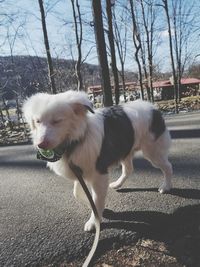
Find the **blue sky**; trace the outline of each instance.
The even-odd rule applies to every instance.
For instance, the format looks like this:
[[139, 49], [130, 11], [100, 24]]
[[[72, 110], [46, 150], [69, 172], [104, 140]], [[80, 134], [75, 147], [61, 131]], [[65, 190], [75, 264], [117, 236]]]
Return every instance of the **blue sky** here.
[[[18, 26], [25, 21], [26, 22], [19, 32], [22, 36], [16, 39], [14, 48], [13, 53], [18, 55], [23, 54], [37, 55], [41, 56], [45, 56], [45, 51], [44, 47], [42, 30], [41, 26], [39, 6], [37, 0], [19, 0], [15, 1], [11, 0], [7, 0], [4, 6], [5, 12], [10, 13], [18, 13], [22, 14], [16, 20], [9, 28], [9, 32], [13, 35]], [[62, 58], [72, 58], [72, 52], [75, 58], [75, 47], [74, 32], [72, 22], [71, 24], [72, 18], [71, 0], [63, 0], [59, 1], [55, 0], [50, 1], [50, 6], [46, 5], [45, 6], [48, 13], [46, 18], [47, 28], [49, 39], [50, 44], [51, 52], [54, 57], [58, 56]], [[10, 50], [8, 42], [7, 40], [0, 48], [0, 55], [10, 55]], [[0, 38], [2, 43], [7, 33], [7, 29], [0, 26], [1, 33]], [[87, 8], [89, 4], [87, 0], [81, 1], [83, 13]], [[87, 53], [89, 48], [85, 47], [84, 48], [85, 53]], [[91, 61], [94, 56], [95, 54], [91, 55]], [[93, 35], [92, 28], [91, 30], [91, 35]], [[87, 16], [86, 12], [84, 17], [88, 17]], [[49, 10], [52, 5], [54, 7]], [[94, 62], [97, 63], [97, 62], [94, 58]], [[89, 39], [87, 36], [87, 42]]]
[[[14, 32], [18, 29], [19, 36], [16, 39], [13, 48], [13, 55], [31, 55], [46, 56], [44, 46], [42, 33], [38, 0], [7, 0], [0, 4], [2, 7], [0, 13], [0, 23], [3, 17], [2, 14], [9, 14], [14, 13], [16, 18], [14, 22], [9, 24], [9, 28], [0, 24], [0, 55], [5, 56], [10, 54], [10, 48], [8, 40], [5, 39], [8, 32], [11, 36], [10, 41], [11, 47], [14, 39]], [[74, 30], [72, 22], [72, 17], [71, 0], [54, 0], [48, 1], [44, 0], [45, 9], [48, 10], [46, 19], [51, 51], [52, 55], [55, 57], [70, 59], [73, 57], [76, 59], [76, 49], [74, 35]], [[161, 34], [160, 45], [156, 51], [156, 61], [159, 62], [161, 69], [165, 71], [170, 69], [167, 31], [163, 27]], [[96, 50], [94, 46], [94, 39], [93, 28], [89, 26], [84, 28], [83, 56], [85, 56], [92, 47], [92, 51], [86, 61], [87, 63], [97, 64], [97, 59]], [[92, 20], [91, 15], [91, 0], [81, 0], [81, 11], [83, 14], [83, 20], [89, 22]], [[131, 42], [129, 46], [130, 50], [126, 60], [126, 69], [132, 70], [136, 70], [136, 65], [133, 58], [134, 52], [131, 48]], [[191, 44], [193, 54], [191, 57], [195, 58], [195, 55], [200, 53], [199, 42], [198, 44], [197, 39], [195, 44]], [[199, 0], [196, 0], [197, 6], [199, 9]], [[22, 23], [24, 27], [19, 27]], [[187, 0], [189, 5], [191, 1]], [[196, 60], [200, 59], [200, 57], [195, 59]]]

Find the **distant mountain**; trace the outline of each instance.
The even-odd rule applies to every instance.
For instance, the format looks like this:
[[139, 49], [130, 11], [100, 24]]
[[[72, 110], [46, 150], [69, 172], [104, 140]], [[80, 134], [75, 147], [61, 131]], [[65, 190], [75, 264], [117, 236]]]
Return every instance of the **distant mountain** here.
[[[20, 98], [24, 98], [33, 94], [33, 93], [45, 91], [45, 92], [49, 91], [48, 71], [46, 58], [44, 58], [33, 56], [13, 56], [1, 57], [0, 55], [0, 101], [2, 96], [6, 99], [11, 99], [16, 98], [16, 94]], [[58, 59], [53, 59], [53, 63], [55, 72], [55, 77], [57, 92], [65, 91], [71, 89], [76, 89], [76, 78], [74, 74], [74, 67], [76, 62], [72, 60]], [[89, 86], [102, 84], [101, 83], [99, 72], [99, 66], [85, 63], [82, 66], [82, 72], [84, 88], [86, 91]], [[195, 77], [199, 78], [199, 64], [197, 65], [192, 65], [189, 69], [184, 75], [186, 77]], [[138, 78], [138, 74], [130, 71], [126, 71], [125, 76], [125, 82], [136, 82]], [[172, 73], [162, 73], [154, 71], [154, 80], [163, 80], [169, 79]], [[111, 83], [113, 82], [112, 73], [111, 71]]]
[[[49, 91], [47, 62], [45, 58], [28, 56], [15, 56], [13, 57], [0, 57], [0, 95], [3, 94], [6, 99], [12, 99], [16, 94], [23, 98], [32, 94], [39, 91]], [[65, 91], [69, 89], [76, 89], [76, 79], [74, 73], [74, 68], [75, 62], [71, 60], [57, 59], [53, 59], [53, 62], [55, 73], [56, 86], [58, 91]], [[84, 63], [82, 69], [84, 86], [86, 89], [89, 85], [98, 84], [100, 83], [99, 70], [98, 66]]]
[[[15, 98], [16, 95], [21, 98], [32, 95], [33, 93], [45, 91], [49, 91], [48, 71], [46, 58], [44, 58], [33, 56], [10, 56], [8, 57], [0, 57], [0, 97], [3, 95], [5, 99], [10, 99]], [[76, 89], [76, 78], [74, 74], [75, 61], [71, 60], [57, 59], [53, 59], [53, 62], [55, 74], [56, 87], [59, 92], [65, 91], [71, 89]], [[83, 79], [84, 89], [87, 90], [88, 86], [94, 85], [101, 84], [99, 72], [99, 66], [85, 63], [82, 66], [82, 73]], [[126, 72], [126, 81], [132, 81], [136, 79], [137, 75], [131, 72]], [[112, 74], [111, 76], [111, 83], [112, 81]]]

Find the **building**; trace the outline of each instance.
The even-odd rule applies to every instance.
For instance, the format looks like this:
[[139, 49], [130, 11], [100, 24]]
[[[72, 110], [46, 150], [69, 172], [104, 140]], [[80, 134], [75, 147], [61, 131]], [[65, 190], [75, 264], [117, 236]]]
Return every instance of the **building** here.
[[[181, 80], [180, 95], [181, 97], [185, 97], [191, 95], [199, 95], [200, 93], [200, 79], [192, 78], [182, 78]], [[174, 89], [173, 84], [171, 79], [167, 80], [154, 82], [153, 85], [154, 91], [161, 92], [161, 99], [165, 100], [166, 99], [173, 99], [174, 97]]]
[[[153, 82], [154, 95], [158, 97], [154, 100], [161, 99], [159, 100], [173, 99], [174, 97], [174, 90], [173, 83], [171, 79], [168, 80], [160, 81]], [[183, 97], [191, 95], [200, 95], [200, 79], [192, 78], [182, 78], [181, 81], [181, 86], [180, 90], [181, 94], [181, 97]], [[127, 82], [126, 84], [125, 82], [126, 88], [126, 92], [130, 94], [141, 91], [139, 85], [135, 82]], [[93, 95], [95, 97], [102, 94], [102, 90], [101, 85], [96, 85], [88, 87], [88, 93]], [[120, 84], [120, 90], [122, 90], [122, 84]], [[112, 89], [114, 92], [114, 87], [112, 84]]]

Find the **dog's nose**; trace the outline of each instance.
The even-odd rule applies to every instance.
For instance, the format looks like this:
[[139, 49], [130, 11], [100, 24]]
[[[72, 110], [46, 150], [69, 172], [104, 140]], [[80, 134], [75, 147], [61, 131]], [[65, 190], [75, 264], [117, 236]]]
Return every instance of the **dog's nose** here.
[[49, 145], [49, 142], [47, 140], [43, 140], [42, 142], [38, 144], [38, 147], [42, 149], [47, 149]]

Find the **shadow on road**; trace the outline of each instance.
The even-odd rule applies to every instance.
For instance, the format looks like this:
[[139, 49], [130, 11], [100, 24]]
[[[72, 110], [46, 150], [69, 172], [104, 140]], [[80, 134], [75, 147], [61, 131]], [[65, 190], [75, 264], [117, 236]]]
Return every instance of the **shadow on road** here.
[[6, 161], [0, 162], [0, 167], [4, 167], [4, 168], [8, 167], [13, 168], [18, 168], [22, 169], [26, 168], [31, 169], [38, 169], [45, 168], [46, 164], [44, 161], [34, 160], [27, 160], [19, 161], [15, 160], [17, 161]]
[[[189, 199], [200, 199], [200, 190], [196, 189], [187, 189], [173, 188], [168, 194], [177, 196]], [[121, 189], [119, 189], [116, 191], [120, 193], [137, 192], [157, 192], [158, 190], [158, 188], [125, 188]]]
[[[174, 171], [175, 171], [178, 169], [180, 169], [186, 171], [189, 169], [190, 170], [195, 168], [196, 169], [200, 171], [200, 166], [199, 161], [192, 159], [194, 158], [189, 158], [189, 156], [182, 156], [181, 158], [178, 156], [173, 156], [171, 157], [170, 158], [170, 162], [172, 163]], [[155, 166], [154, 168], [149, 161], [143, 158], [137, 158], [133, 159], [133, 166], [134, 164], [136, 171], [138, 168], [138, 170], [142, 169], [143, 170], [155, 170]]]
[[[175, 179], [177, 175], [183, 177], [181, 178], [186, 178], [191, 177], [191, 173], [192, 175], [195, 171], [197, 173], [196, 178], [200, 178], [200, 165], [198, 160], [185, 155], [180, 158], [180, 157], [173, 155], [174, 156], [170, 157], [170, 162], [172, 163], [173, 169], [173, 178]], [[161, 174], [161, 171], [158, 169], [152, 166], [150, 162], [143, 158], [136, 158], [133, 160], [133, 164], [135, 168], [136, 169], [134, 170], [138, 172], [137, 176], [140, 172], [141, 171], [159, 173]], [[158, 189], [154, 190], [157, 191], [157, 190]]]
[[[195, 205], [193, 206], [188, 206], [179, 208], [172, 214], [168, 214], [160, 212], [150, 211], [137, 211], [115, 212], [109, 209], [105, 209], [103, 216], [110, 221], [102, 223], [102, 229], [115, 229], [128, 231], [129, 235], [134, 237], [132, 243], [136, 243], [138, 239], [142, 238], [155, 240], [165, 242], [167, 245], [171, 255], [175, 256], [184, 266], [188, 266], [196, 267], [200, 261], [199, 246], [200, 248], [200, 205]], [[98, 256], [103, 254], [107, 250], [113, 248], [113, 244], [118, 244], [119, 247], [125, 245], [128, 238], [126, 236], [124, 241], [118, 236], [114, 238], [106, 238], [100, 241], [97, 252]], [[172, 194], [177, 194], [183, 196], [183, 197], [193, 195], [194, 198], [197, 198], [197, 194], [200, 194], [199, 190], [194, 190], [186, 189], [184, 190], [174, 189]], [[155, 191], [155, 187], [147, 190], [151, 190]]]
[[200, 129], [183, 129], [181, 130], [171, 130], [170, 133], [172, 139], [178, 139], [193, 138], [199, 138], [200, 136]]
[[0, 167], [7, 168], [17, 168], [22, 169], [26, 168], [39, 169], [46, 166], [46, 164], [44, 161], [38, 160], [36, 158], [36, 152], [32, 149], [33, 150], [28, 150], [23, 147], [25, 146], [22, 146], [16, 150], [10, 150], [8, 149], [2, 152], [2, 153], [0, 156]]
[[106, 222], [102, 224], [102, 228], [116, 228], [136, 231], [141, 233], [155, 238], [155, 236], [159, 237], [167, 236], [168, 238], [169, 234], [177, 235], [184, 232], [186, 230], [186, 226], [192, 226], [198, 231], [200, 216], [200, 205], [195, 205], [193, 206], [188, 206], [177, 209], [174, 213], [170, 214], [163, 213], [154, 211], [135, 211], [115, 212], [109, 209], [105, 209], [103, 216], [107, 219], [111, 220], [111, 222]]

